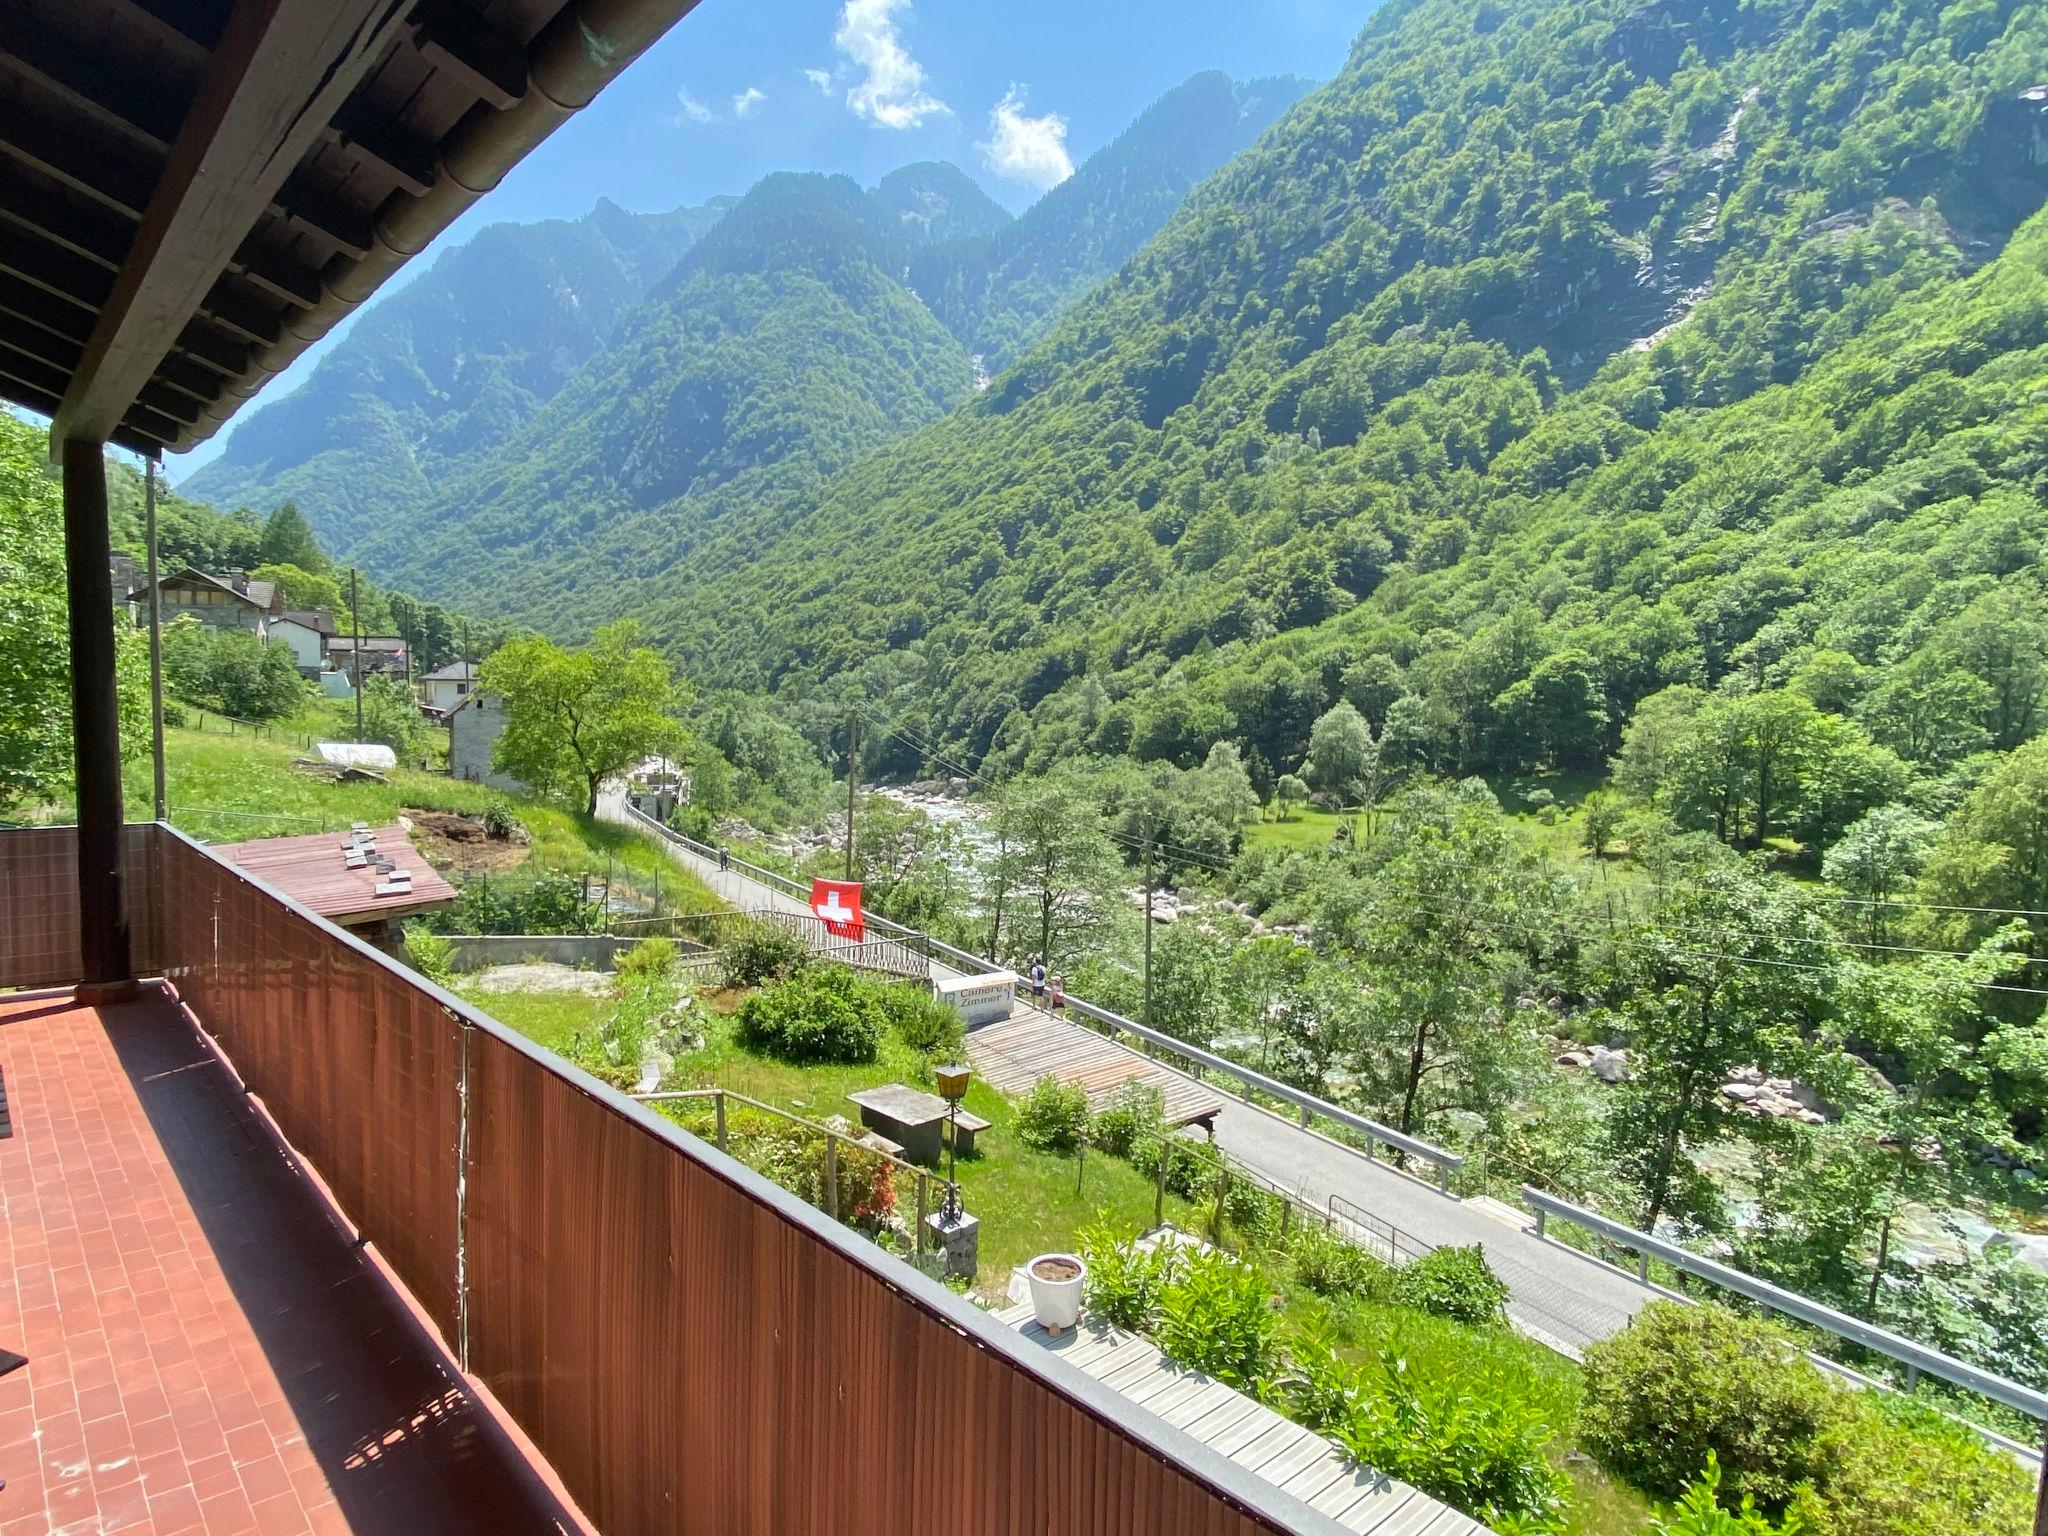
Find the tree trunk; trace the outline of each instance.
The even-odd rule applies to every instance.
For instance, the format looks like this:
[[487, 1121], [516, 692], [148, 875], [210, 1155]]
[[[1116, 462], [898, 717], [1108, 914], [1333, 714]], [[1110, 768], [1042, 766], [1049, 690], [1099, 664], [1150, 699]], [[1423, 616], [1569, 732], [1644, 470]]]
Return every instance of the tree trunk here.
[[601, 780], [599, 775], [587, 775], [588, 789], [586, 812], [593, 820], [597, 815]]
[[1871, 1274], [1866, 1295], [1865, 1317], [1872, 1321], [1877, 1320], [1878, 1292], [1888, 1262], [1889, 1240], [1893, 1219], [1888, 1212], [1881, 1225], [1878, 1252]]
[[1406, 1134], [1413, 1134], [1414, 1111], [1425, 1059], [1430, 1028], [1428, 1022], [1420, 1022], [1417, 1027], [1411, 1048], [1404, 1094], [1400, 1128]]

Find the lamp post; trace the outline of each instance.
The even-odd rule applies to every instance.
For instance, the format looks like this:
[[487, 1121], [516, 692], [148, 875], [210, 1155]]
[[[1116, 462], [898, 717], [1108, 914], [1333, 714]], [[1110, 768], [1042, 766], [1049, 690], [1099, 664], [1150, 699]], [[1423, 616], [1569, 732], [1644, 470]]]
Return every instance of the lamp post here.
[[962, 1214], [957, 1177], [957, 1119], [959, 1106], [967, 1091], [971, 1075], [968, 1066], [956, 1063], [935, 1068], [934, 1075], [939, 1094], [947, 1102], [948, 1138], [948, 1172], [947, 1189], [941, 1213], [942, 1221], [949, 1226], [957, 1224]]

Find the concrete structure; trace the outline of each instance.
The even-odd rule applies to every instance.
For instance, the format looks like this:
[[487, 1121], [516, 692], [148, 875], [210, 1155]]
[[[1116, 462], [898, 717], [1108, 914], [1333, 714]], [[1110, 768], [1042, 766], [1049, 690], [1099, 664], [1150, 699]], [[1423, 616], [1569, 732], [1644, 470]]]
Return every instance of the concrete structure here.
[[507, 722], [502, 699], [486, 694], [471, 693], [449, 715], [450, 743], [450, 776], [461, 780], [480, 783], [512, 793], [526, 793], [529, 786], [493, 767], [493, 752]]
[[954, 1008], [970, 1027], [1007, 1020], [1011, 1017], [1019, 978], [1012, 972], [1005, 971], [991, 974], [949, 977], [935, 982], [934, 989], [937, 1000]]
[[455, 661], [419, 676], [418, 683], [422, 704], [431, 711], [445, 715], [453, 711], [472, 691], [480, 668], [475, 663]]

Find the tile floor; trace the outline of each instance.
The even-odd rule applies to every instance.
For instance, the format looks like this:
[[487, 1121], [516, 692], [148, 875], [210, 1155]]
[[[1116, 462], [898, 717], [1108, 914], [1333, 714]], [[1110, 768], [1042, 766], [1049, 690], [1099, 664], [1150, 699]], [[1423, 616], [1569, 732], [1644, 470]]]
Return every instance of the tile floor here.
[[0, 1536], [84, 1532], [432, 1533], [486, 1531], [493, 1536], [580, 1529], [539, 1469], [471, 1395], [375, 1265], [357, 1249], [180, 1010], [161, 996], [102, 1010], [76, 1008], [67, 993], [0, 994], [0, 1069], [5, 1075], [14, 1134], [0, 1141], [0, 1345], [30, 1358], [0, 1383]]

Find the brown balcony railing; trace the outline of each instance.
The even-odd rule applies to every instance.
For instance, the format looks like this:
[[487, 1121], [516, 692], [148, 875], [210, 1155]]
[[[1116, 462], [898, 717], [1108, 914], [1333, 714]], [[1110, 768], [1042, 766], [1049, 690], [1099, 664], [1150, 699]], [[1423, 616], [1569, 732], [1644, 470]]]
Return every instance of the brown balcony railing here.
[[[1336, 1526], [992, 1321], [958, 1297], [710, 1147], [259, 885], [167, 826], [130, 829], [138, 956], [150, 956], [351, 1219], [405, 1281], [458, 1358], [513, 1415], [599, 1528], [613, 1536], [653, 1533], [1026, 1533], [1238, 1536], [1256, 1532], [1335, 1532]], [[54, 983], [77, 953], [66, 829], [0, 833], [0, 987]]]

